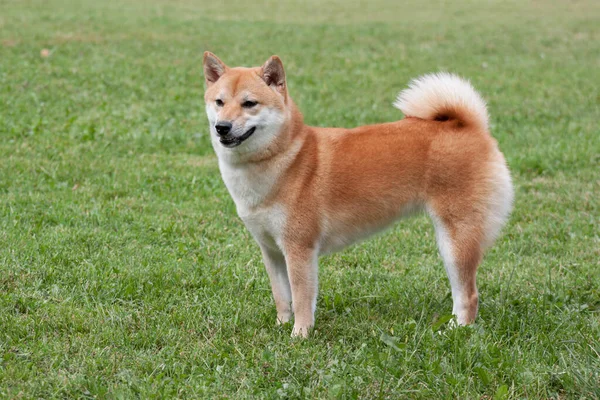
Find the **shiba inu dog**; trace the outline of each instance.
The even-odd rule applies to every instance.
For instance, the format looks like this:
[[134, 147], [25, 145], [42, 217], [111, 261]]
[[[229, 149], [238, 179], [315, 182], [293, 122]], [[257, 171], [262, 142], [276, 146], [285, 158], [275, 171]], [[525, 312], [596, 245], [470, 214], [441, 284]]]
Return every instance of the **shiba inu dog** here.
[[230, 68], [212, 53], [206, 51], [203, 62], [206, 84], [205, 99], [211, 137], [223, 179], [237, 207], [237, 212], [259, 245], [271, 284], [279, 323], [287, 323], [294, 314], [293, 336], [307, 336], [314, 323], [318, 284], [318, 255], [341, 249], [389, 226], [400, 218], [421, 210], [426, 211], [434, 222], [438, 246], [452, 288], [453, 312], [459, 325], [469, 324], [475, 319], [478, 307], [476, 271], [484, 252], [493, 242], [508, 218], [513, 203], [513, 186], [505, 160], [489, 130], [486, 103], [467, 81], [447, 73], [427, 75], [413, 81], [408, 88], [400, 93], [394, 104], [406, 117], [398, 121], [349, 129], [312, 127], [303, 124], [303, 116], [290, 97], [282, 61], [274, 55], [259, 68]]

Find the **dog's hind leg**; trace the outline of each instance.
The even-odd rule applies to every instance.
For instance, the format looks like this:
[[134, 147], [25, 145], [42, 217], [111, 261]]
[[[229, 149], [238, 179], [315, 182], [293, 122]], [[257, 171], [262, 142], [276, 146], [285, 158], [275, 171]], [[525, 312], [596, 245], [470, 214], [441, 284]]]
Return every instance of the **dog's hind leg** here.
[[483, 242], [482, 219], [475, 214], [462, 218], [457, 218], [455, 214], [445, 213], [443, 209], [430, 207], [429, 213], [434, 221], [438, 246], [451, 286], [453, 303], [453, 313], [456, 317], [458, 324], [465, 325], [472, 323], [477, 316], [478, 304], [478, 293], [476, 285], [476, 274], [477, 268], [481, 261], [483, 253]]
[[497, 152], [488, 163], [482, 165], [482, 174], [471, 173], [470, 186], [463, 183], [461, 188], [449, 186], [441, 186], [444, 190], [439, 190], [432, 195], [427, 205], [427, 209], [435, 225], [438, 248], [451, 284], [453, 303], [453, 312], [459, 324], [464, 325], [473, 322], [477, 314], [478, 302], [478, 294], [476, 286], [476, 272], [485, 250], [491, 246], [505, 224], [511, 211], [514, 194], [509, 171], [501, 154]]

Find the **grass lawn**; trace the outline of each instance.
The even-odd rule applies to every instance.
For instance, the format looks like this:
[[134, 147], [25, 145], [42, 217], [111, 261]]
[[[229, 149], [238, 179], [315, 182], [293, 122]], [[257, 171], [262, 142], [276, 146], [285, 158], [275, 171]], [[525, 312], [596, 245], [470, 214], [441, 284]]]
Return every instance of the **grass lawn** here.
[[[600, 2], [522, 1], [398, 2], [394, 0], [281, 2], [276, 0], [244, 1], [137, 0], [117, 1], [0, 0], [0, 398], [449, 398], [600, 398]], [[487, 256], [479, 271], [480, 315], [474, 327], [450, 330], [444, 322], [451, 311], [450, 287], [435, 246], [432, 225], [425, 216], [402, 222], [388, 233], [321, 260], [316, 332], [307, 340], [290, 339], [291, 326], [275, 327], [275, 309], [258, 248], [236, 214], [234, 205], [221, 179], [209, 138], [203, 102], [202, 52], [210, 49], [230, 65], [261, 65], [271, 54], [279, 54], [286, 67], [290, 92], [310, 125], [347, 127], [402, 118], [391, 102], [412, 77], [444, 69], [468, 77], [488, 101], [493, 132], [511, 167], [516, 187], [516, 208], [502, 237]]]

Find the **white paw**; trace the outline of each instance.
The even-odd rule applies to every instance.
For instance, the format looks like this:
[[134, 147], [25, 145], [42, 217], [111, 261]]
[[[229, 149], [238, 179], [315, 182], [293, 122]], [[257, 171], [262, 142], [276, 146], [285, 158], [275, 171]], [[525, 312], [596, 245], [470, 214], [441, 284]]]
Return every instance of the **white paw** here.
[[448, 322], [447, 328], [450, 330], [455, 329], [459, 327], [468, 327], [473, 326], [472, 322], [469, 322], [467, 318], [454, 315], [452, 319]]
[[456, 315], [453, 315], [453, 317], [449, 322], [448, 320], [447, 328], [450, 329], [454, 329], [461, 325], [463, 325], [458, 322], [458, 319]]
[[278, 315], [276, 321], [276, 325], [281, 325], [285, 324], [289, 322], [291, 318], [291, 313], [287, 314], [282, 314]]
[[292, 331], [291, 337], [298, 337], [307, 338], [312, 327], [310, 326], [299, 326], [295, 325]]

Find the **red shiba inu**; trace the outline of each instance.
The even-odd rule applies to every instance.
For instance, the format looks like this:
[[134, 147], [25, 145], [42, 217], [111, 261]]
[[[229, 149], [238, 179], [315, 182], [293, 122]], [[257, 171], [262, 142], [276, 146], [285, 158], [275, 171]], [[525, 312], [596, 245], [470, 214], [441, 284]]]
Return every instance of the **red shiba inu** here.
[[406, 115], [399, 121], [349, 129], [312, 127], [304, 124], [302, 115], [290, 97], [281, 60], [275, 55], [259, 68], [229, 68], [211, 52], [203, 54], [206, 85], [205, 99], [211, 137], [223, 179], [236, 205], [239, 215], [259, 245], [271, 283], [279, 323], [287, 323], [294, 313], [293, 336], [307, 336], [314, 323], [318, 284], [317, 261], [320, 254], [336, 251], [387, 227], [400, 218], [421, 210], [429, 213], [435, 225], [437, 242], [452, 289], [453, 312], [459, 325], [469, 324], [476, 318], [478, 305], [476, 271], [486, 248], [492, 244], [505, 223], [512, 208], [513, 190], [510, 174], [503, 156], [488, 129], [488, 117], [485, 102], [467, 81], [447, 73], [427, 75], [413, 81], [408, 88], [400, 93], [394, 105]]

